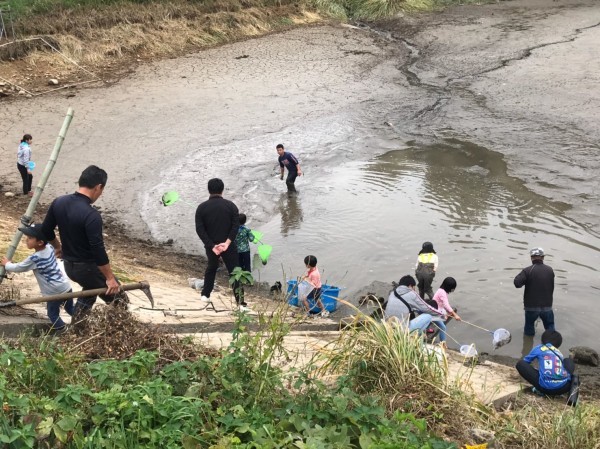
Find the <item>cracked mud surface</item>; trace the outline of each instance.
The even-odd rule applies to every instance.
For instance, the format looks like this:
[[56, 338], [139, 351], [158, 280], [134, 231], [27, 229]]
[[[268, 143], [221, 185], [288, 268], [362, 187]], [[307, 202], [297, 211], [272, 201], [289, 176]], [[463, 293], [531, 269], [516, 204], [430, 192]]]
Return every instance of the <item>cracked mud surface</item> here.
[[415, 49], [412, 60], [402, 68], [412, 85], [419, 87], [431, 96], [431, 102], [408, 118], [404, 113], [401, 118], [423, 123], [427, 128], [448, 126], [460, 130], [483, 145], [506, 154], [510, 172], [526, 182], [534, 191], [573, 206], [573, 215], [598, 232], [598, 182], [589, 175], [599, 168], [597, 155], [600, 130], [595, 119], [600, 101], [597, 49], [595, 45], [600, 35], [600, 12], [597, 3], [589, 1], [546, 2], [542, 1], [501, 2], [481, 8], [453, 8], [441, 14], [419, 16], [408, 24], [391, 21], [376, 27], [393, 39], [397, 39]]

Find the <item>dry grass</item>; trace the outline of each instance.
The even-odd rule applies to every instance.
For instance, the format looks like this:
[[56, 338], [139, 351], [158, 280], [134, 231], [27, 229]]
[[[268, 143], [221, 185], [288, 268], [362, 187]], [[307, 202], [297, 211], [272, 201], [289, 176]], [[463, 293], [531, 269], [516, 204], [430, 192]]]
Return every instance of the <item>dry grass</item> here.
[[347, 375], [358, 392], [378, 395], [386, 403], [390, 413], [400, 410], [426, 419], [433, 432], [461, 443], [468, 442], [475, 443], [472, 429], [481, 429], [492, 433], [502, 448], [563, 449], [600, 449], [600, 407], [596, 404], [580, 404], [575, 408], [567, 407], [564, 400], [540, 398], [532, 395], [522, 395], [512, 402], [508, 402], [505, 409], [497, 410], [480, 402], [464, 378], [451, 379], [446, 368], [446, 359], [431, 351], [415, 333], [408, 333], [404, 328], [392, 323], [383, 323], [362, 315], [360, 327], [350, 325], [317, 357], [320, 364], [320, 374], [327, 376]]
[[[19, 34], [24, 37], [40, 36], [62, 53], [59, 54], [39, 39], [18, 42], [0, 47], [0, 61], [18, 60], [0, 65], [0, 76], [30, 90], [45, 85], [48, 77], [60, 78], [62, 85], [101, 78], [107, 81], [126, 73], [130, 66], [142, 61], [173, 57], [225, 43], [262, 35], [297, 26], [322, 22], [323, 18], [312, 9], [304, 7], [302, 2], [294, 3], [288, 1], [263, 3], [252, 0], [239, 3], [222, 1], [199, 3], [175, 0], [168, 2], [139, 5], [126, 4], [94, 9], [77, 8], [70, 10], [61, 10], [33, 18], [22, 18], [16, 25]], [[22, 75], [29, 71], [28, 78]]]
[[[77, 8], [57, 11], [32, 18], [26, 16], [18, 20], [15, 25], [18, 34], [24, 38], [31, 36], [51, 36], [66, 55], [83, 64], [97, 64], [107, 58], [120, 58], [127, 55], [146, 58], [177, 55], [195, 48], [202, 48], [248, 37], [260, 35], [294, 25], [311, 23], [322, 20], [320, 16], [297, 2], [220, 1], [199, 3], [173, 0], [169, 2], [161, 2], [138, 5], [125, 3], [109, 7], [95, 8]], [[19, 51], [13, 51], [12, 57], [32, 51], [32, 63], [46, 57], [43, 45], [37, 42], [14, 45]]]

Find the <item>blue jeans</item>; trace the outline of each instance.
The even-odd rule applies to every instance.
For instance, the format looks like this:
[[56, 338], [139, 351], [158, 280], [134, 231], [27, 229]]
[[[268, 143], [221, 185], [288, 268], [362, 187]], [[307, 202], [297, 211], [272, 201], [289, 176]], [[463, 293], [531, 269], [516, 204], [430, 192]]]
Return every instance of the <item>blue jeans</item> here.
[[416, 330], [421, 334], [425, 331], [430, 324], [431, 324], [432, 316], [424, 313], [416, 317], [409, 322], [409, 331], [411, 332]]
[[437, 321], [437, 320], [432, 322], [433, 324], [439, 328], [439, 332], [437, 338], [439, 342], [443, 342], [446, 341], [446, 326], [444, 322], [442, 321]]
[[[53, 329], [62, 329], [65, 325], [64, 321], [60, 317], [60, 310], [63, 305], [65, 310], [70, 316], [74, 316], [74, 303], [72, 299], [62, 301], [60, 300], [47, 302], [47, 313], [50, 320], [52, 324]], [[68, 291], [71, 292], [72, 290]]]
[[535, 322], [538, 317], [542, 320], [545, 330], [555, 330], [554, 316], [553, 309], [548, 311], [525, 311], [525, 319], [524, 334], [530, 336], [535, 336]]

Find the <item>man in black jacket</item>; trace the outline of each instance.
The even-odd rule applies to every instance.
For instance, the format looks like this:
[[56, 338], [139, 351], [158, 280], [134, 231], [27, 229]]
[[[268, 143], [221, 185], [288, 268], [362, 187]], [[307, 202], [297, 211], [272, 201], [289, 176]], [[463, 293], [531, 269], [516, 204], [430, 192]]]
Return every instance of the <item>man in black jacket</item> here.
[[[115, 296], [119, 291], [119, 283], [111, 268], [104, 244], [102, 231], [103, 223], [100, 213], [92, 205], [102, 194], [107, 182], [107, 172], [92, 164], [82, 172], [78, 182], [79, 188], [75, 193], [59, 197], [51, 203], [41, 228], [42, 232], [55, 249], [56, 257], [64, 259], [65, 270], [69, 278], [81, 285], [86, 290], [101, 288], [107, 288], [107, 293], [99, 296], [107, 303], [116, 302], [122, 299], [126, 300], [125, 296]], [[96, 300], [96, 297], [78, 299], [75, 308], [75, 316], [89, 312]], [[54, 231], [57, 226], [59, 230], [60, 242], [57, 238]]]
[[523, 301], [524, 300], [525, 319], [524, 334], [530, 336], [535, 335], [535, 322], [538, 317], [542, 320], [545, 330], [555, 330], [554, 315], [552, 308], [553, 302], [554, 280], [555, 275], [552, 268], [544, 263], [544, 258], [545, 254], [543, 248], [533, 248], [530, 253], [532, 265], [522, 270], [514, 279], [514, 284], [517, 289], [525, 286]]
[[[209, 199], [198, 206], [195, 216], [196, 233], [204, 244], [208, 263], [205, 273], [204, 283], [201, 293], [201, 300], [208, 303], [214, 285], [217, 269], [219, 265], [219, 257], [221, 257], [226, 266], [229, 273], [239, 266], [239, 258], [235, 241], [239, 226], [239, 212], [237, 206], [232, 202], [223, 198], [224, 183], [221, 179], [213, 178], [208, 183]], [[250, 311], [245, 302], [243, 287], [239, 282], [235, 282], [232, 286], [240, 311]]]

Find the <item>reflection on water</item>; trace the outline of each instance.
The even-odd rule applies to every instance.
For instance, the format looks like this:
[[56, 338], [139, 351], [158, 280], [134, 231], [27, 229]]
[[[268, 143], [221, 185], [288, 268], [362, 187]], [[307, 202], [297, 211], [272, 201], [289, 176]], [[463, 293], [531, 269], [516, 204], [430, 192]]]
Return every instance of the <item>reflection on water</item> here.
[[534, 337], [532, 336], [527, 335], [523, 335], [523, 342], [521, 352], [521, 357], [528, 355], [531, 351], [534, 345]]
[[293, 193], [287, 192], [280, 195], [278, 203], [278, 207], [281, 217], [281, 233], [283, 236], [287, 236], [290, 230], [299, 229], [303, 219], [303, 215], [298, 193]]
[[[267, 267], [261, 267], [260, 277], [270, 282], [281, 279], [282, 269], [287, 277], [302, 273], [302, 256], [309, 253], [318, 256], [321, 271], [328, 282], [342, 287], [345, 298], [356, 302], [351, 293], [375, 280], [390, 282], [405, 274], [414, 274], [414, 263], [423, 241], [432, 241], [441, 260], [434, 284], [435, 289], [446, 276], [454, 276], [459, 283], [451, 302], [460, 308], [462, 317], [487, 328], [508, 328], [514, 341], [496, 352], [505, 355], [519, 356], [534, 343], [522, 340], [523, 318], [522, 290], [515, 289], [512, 280], [521, 269], [530, 264], [528, 250], [536, 245], [544, 247], [548, 255], [545, 260], [556, 272], [555, 309], [557, 328], [567, 340], [594, 347], [595, 337], [588, 328], [575, 325], [584, 313], [594, 322], [600, 321], [600, 308], [588, 308], [600, 286], [596, 273], [600, 264], [600, 238], [565, 216], [567, 205], [549, 200], [528, 190], [520, 180], [510, 177], [503, 156], [471, 143], [450, 139], [432, 144], [409, 143], [406, 147], [388, 152], [369, 161], [353, 161], [313, 174], [309, 185], [299, 185], [302, 193], [290, 198], [283, 192], [274, 205], [275, 215], [259, 226], [275, 249]], [[452, 323], [448, 331], [449, 336], [462, 344], [476, 343], [481, 351], [491, 351], [489, 340], [461, 323]]]
[[443, 214], [450, 225], [459, 228], [467, 226], [487, 226], [491, 224], [490, 214], [509, 221], [517, 219], [522, 223], [531, 223], [542, 213], [562, 213], [569, 207], [561, 203], [553, 203], [544, 198], [532, 195], [522, 182], [507, 175], [507, 167], [502, 155], [474, 144], [453, 139], [447, 139], [441, 143], [420, 146], [414, 143], [407, 149], [389, 152], [379, 157], [365, 167], [365, 181], [377, 187], [388, 189], [397, 189], [397, 180], [403, 177], [418, 178], [421, 182], [412, 194], [417, 196], [426, 208]]

